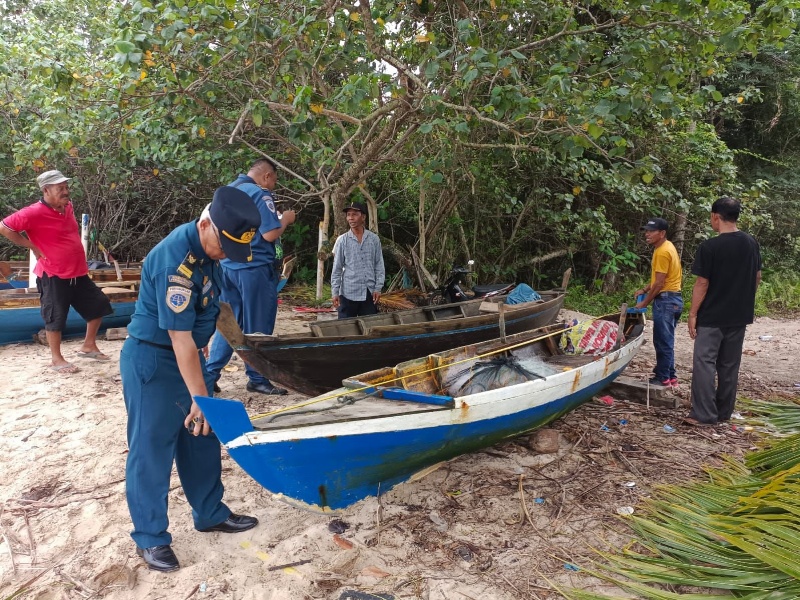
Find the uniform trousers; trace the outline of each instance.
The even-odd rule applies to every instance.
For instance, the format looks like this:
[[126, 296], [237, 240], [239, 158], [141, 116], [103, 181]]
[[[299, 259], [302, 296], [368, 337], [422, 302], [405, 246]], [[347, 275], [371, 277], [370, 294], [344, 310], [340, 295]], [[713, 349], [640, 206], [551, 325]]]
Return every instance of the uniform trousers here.
[[[273, 333], [277, 314], [277, 287], [278, 279], [272, 265], [254, 268], [240, 269], [231, 269], [223, 268], [223, 280], [221, 300], [229, 303], [241, 329], [246, 334], [259, 333], [268, 335]], [[218, 330], [212, 338], [208, 365], [208, 369], [213, 376], [213, 381], [218, 381], [222, 369], [230, 360], [233, 350]], [[250, 382], [254, 384], [267, 384], [271, 382], [247, 364], [245, 370]]]
[[[213, 432], [206, 436], [192, 436], [183, 425], [191, 406], [192, 399], [179, 371], [175, 354], [169, 349], [155, 347], [130, 337], [123, 344], [120, 360], [124, 399], [128, 415], [127, 433], [129, 449], [126, 468], [126, 495], [134, 528], [131, 535], [139, 549], [170, 544], [172, 539], [168, 531], [168, 496], [173, 461], [185, 495], [191, 507], [195, 529], [205, 529], [225, 521], [232, 512], [222, 501], [224, 490], [221, 480], [221, 450], [219, 441]], [[207, 374], [206, 383], [210, 390], [213, 385], [213, 379]]]
[[702, 423], [715, 423], [729, 420], [733, 412], [735, 405], [743, 343], [746, 330], [746, 326], [725, 328], [709, 327], [698, 327], [694, 345], [691, 397], [692, 408], [689, 416]]

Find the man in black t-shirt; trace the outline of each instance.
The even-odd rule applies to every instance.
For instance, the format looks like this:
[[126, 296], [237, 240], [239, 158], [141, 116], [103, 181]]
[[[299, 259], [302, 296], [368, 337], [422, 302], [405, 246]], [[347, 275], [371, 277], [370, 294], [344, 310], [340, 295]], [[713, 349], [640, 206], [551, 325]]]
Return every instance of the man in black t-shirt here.
[[692, 425], [710, 425], [729, 420], [735, 405], [739, 369], [746, 326], [753, 323], [756, 291], [761, 279], [762, 262], [758, 243], [753, 237], [737, 229], [737, 222], [741, 209], [740, 201], [723, 196], [713, 203], [711, 210], [711, 226], [719, 235], [699, 245], [691, 271], [697, 278], [693, 288], [688, 324], [691, 338], [695, 340], [694, 346], [692, 388], [692, 409], [685, 422]]

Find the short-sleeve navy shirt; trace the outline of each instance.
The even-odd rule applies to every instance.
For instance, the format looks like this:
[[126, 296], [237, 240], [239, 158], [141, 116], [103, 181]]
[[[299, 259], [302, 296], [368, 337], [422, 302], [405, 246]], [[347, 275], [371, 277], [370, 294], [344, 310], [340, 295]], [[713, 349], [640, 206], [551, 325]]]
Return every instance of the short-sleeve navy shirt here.
[[209, 258], [202, 247], [197, 229], [197, 220], [178, 227], [152, 249], [144, 261], [138, 298], [128, 331], [130, 336], [144, 341], [162, 345], [172, 345], [168, 331], [191, 331], [196, 347], [201, 348], [206, 346], [215, 330], [219, 307], [220, 278], [221, 270], [218, 261]]

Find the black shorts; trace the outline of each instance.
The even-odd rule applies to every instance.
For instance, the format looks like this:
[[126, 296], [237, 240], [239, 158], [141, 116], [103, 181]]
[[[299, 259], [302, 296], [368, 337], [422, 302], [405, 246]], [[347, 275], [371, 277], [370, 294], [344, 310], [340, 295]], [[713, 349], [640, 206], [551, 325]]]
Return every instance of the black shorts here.
[[113, 310], [108, 298], [87, 275], [81, 277], [66, 279], [48, 276], [45, 272], [37, 281], [37, 286], [40, 296], [41, 313], [47, 331], [62, 331], [65, 326], [70, 306], [74, 308], [84, 320], [89, 321], [112, 314]]

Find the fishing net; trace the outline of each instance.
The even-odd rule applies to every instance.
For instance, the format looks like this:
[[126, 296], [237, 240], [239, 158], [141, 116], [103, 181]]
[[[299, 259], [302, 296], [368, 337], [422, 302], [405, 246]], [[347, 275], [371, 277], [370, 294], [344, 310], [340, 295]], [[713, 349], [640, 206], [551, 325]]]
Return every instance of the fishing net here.
[[599, 320], [588, 320], [581, 322], [573, 321], [573, 327], [562, 335], [558, 345], [565, 354], [585, 354], [589, 355], [607, 352], [613, 349], [617, 339], [618, 327], [611, 321]]
[[452, 366], [443, 373], [443, 387], [451, 397], [464, 396], [501, 388], [537, 379], [541, 379], [559, 371], [543, 362], [541, 358], [535, 357], [521, 358], [514, 356], [507, 357], [497, 357], [486, 360], [478, 359]]

